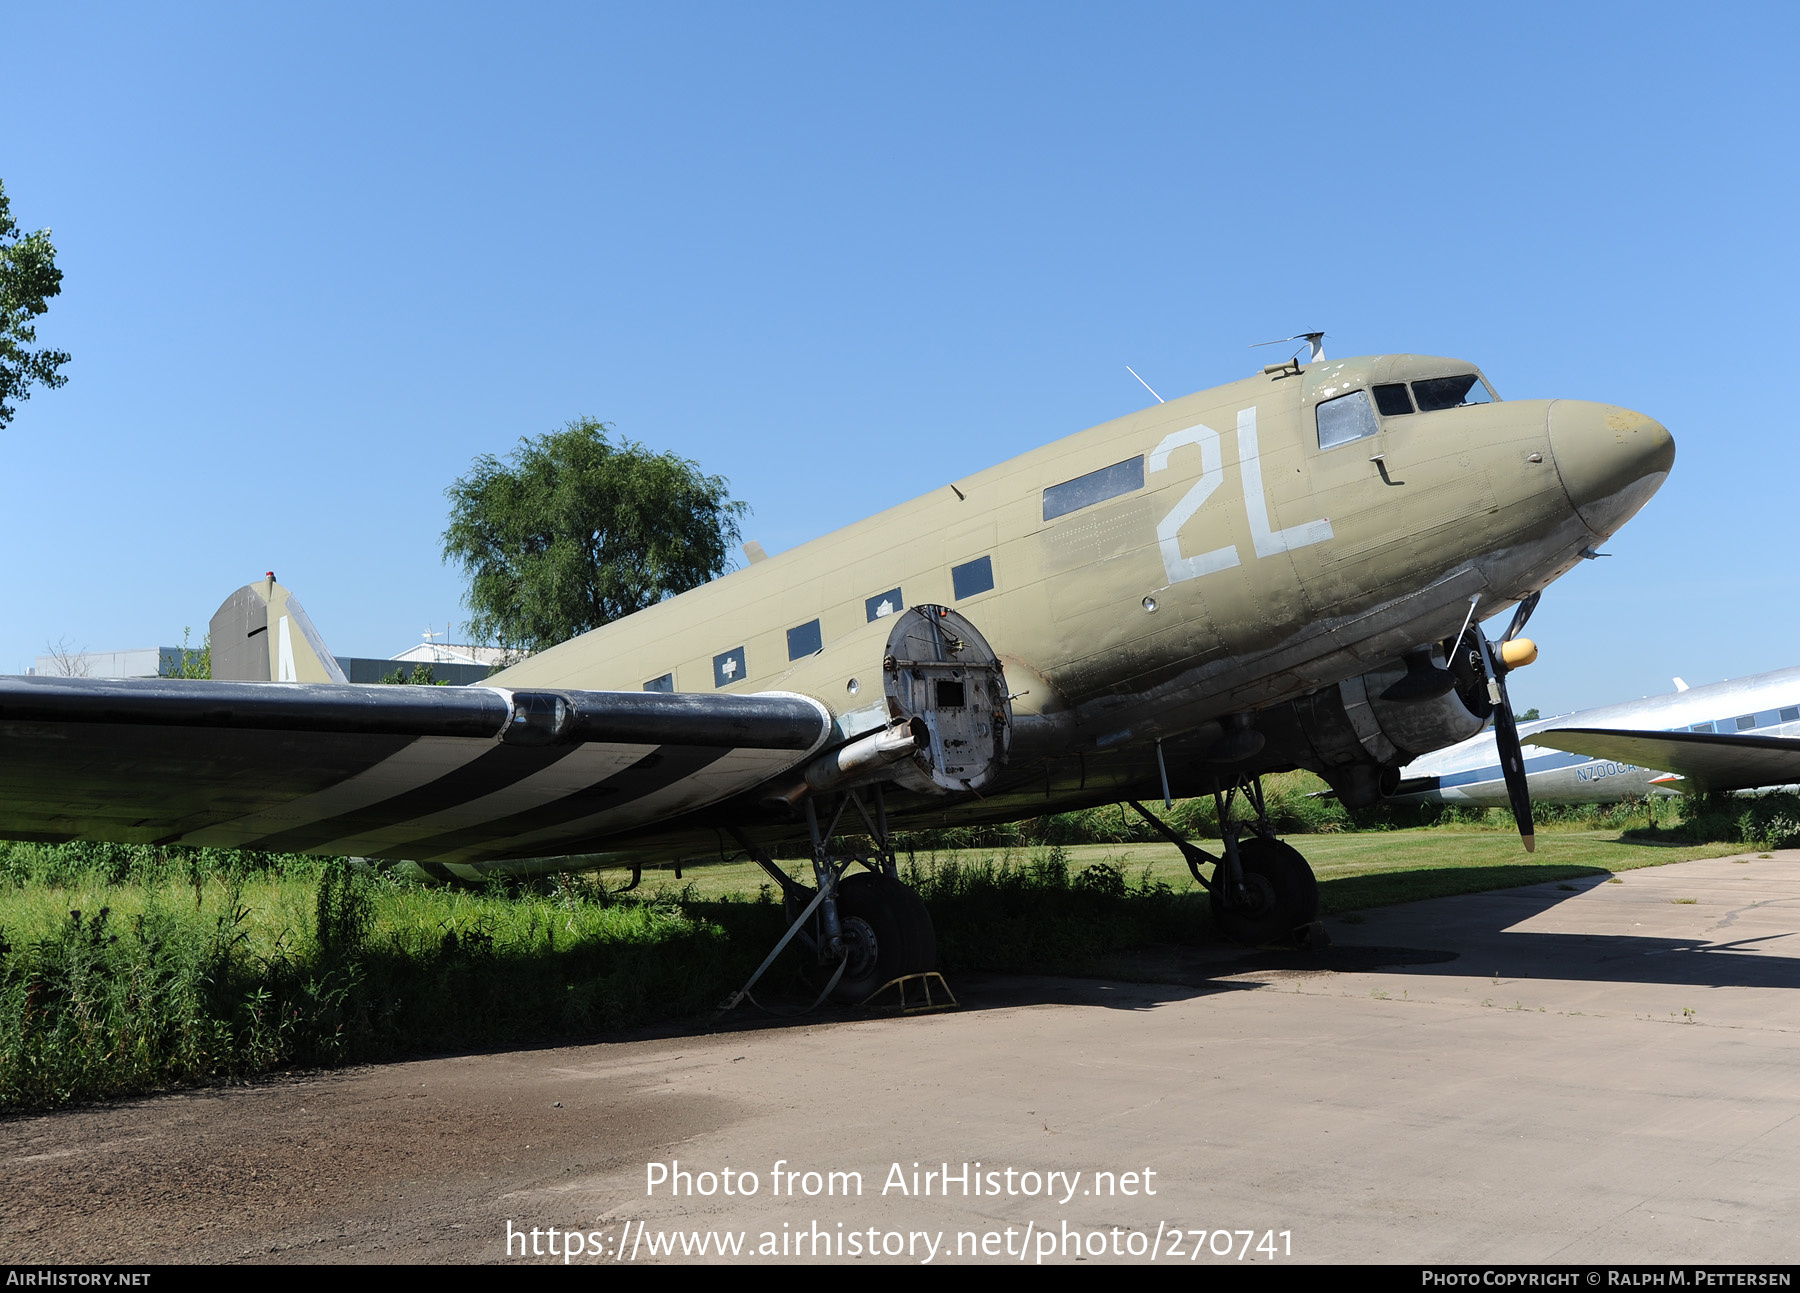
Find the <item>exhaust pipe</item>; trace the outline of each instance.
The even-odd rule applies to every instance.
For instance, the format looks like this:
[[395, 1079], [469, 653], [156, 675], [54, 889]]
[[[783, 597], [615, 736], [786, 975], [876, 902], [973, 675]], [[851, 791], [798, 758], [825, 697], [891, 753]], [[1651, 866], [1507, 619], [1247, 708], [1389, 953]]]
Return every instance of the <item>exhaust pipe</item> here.
[[808, 793], [825, 792], [876, 779], [881, 769], [907, 758], [930, 743], [929, 729], [921, 719], [915, 717], [863, 736], [815, 759], [792, 781], [774, 788], [763, 797], [769, 803], [798, 804]]
[[930, 741], [929, 730], [922, 720], [916, 717], [882, 730], [868, 734], [812, 761], [804, 770], [803, 778], [813, 791], [826, 791], [838, 788], [879, 769], [908, 757]]

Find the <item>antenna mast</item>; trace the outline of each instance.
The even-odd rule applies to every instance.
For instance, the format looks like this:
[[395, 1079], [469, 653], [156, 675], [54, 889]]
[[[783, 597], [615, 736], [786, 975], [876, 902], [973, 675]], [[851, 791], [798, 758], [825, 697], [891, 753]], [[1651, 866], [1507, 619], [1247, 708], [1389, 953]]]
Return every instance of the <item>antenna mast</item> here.
[[1323, 362], [1326, 358], [1322, 343], [1327, 334], [1321, 331], [1304, 333], [1263, 343], [1254, 343], [1250, 348], [1284, 343], [1295, 340], [1305, 340], [1310, 347], [1309, 363]]
[[1131, 366], [1127, 364], [1127, 369], [1160, 404], [1165, 402], [1161, 396], [1139, 375], [1135, 371]]

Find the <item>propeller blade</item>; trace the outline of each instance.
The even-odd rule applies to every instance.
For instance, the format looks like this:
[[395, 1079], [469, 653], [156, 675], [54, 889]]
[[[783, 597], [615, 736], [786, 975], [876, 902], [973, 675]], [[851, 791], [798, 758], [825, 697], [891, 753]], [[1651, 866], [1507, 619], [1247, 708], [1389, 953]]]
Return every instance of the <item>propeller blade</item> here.
[[1541, 590], [1531, 594], [1519, 602], [1512, 620], [1501, 639], [1502, 642], [1509, 642], [1518, 636], [1534, 611], [1542, 595]]
[[1535, 838], [1530, 796], [1524, 766], [1520, 739], [1504, 680], [1504, 674], [1486, 637], [1477, 629], [1477, 635], [1492, 688], [1490, 695], [1494, 702], [1494, 712], [1496, 743], [1511, 806], [1524, 848], [1528, 852], [1535, 852]]

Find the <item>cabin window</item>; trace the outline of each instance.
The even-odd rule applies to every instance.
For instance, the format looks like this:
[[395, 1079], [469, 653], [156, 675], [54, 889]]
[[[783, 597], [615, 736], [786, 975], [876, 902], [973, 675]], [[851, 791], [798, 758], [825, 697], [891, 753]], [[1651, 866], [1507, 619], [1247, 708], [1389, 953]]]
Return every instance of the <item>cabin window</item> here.
[[1780, 721], [1787, 722], [1791, 722], [1800, 721], [1800, 707], [1788, 707], [1780, 709], [1779, 714]]
[[865, 606], [867, 618], [869, 622], [900, 612], [905, 606], [900, 589], [896, 588], [866, 599]]
[[953, 593], [957, 601], [994, 589], [995, 584], [990, 557], [985, 555], [973, 561], [952, 568]]
[[1424, 412], [1437, 411], [1474, 404], [1485, 404], [1493, 402], [1493, 395], [1478, 375], [1472, 373], [1412, 382], [1412, 389], [1419, 410]]
[[1144, 457], [1140, 455], [1045, 489], [1043, 493], [1043, 519], [1047, 521], [1069, 513], [1143, 488], [1145, 483]]
[[1735, 724], [1738, 731], [1744, 731], [1754, 729], [1757, 725], [1756, 715], [1750, 714], [1737, 717], [1735, 720]]
[[1325, 449], [1377, 434], [1379, 429], [1366, 392], [1356, 391], [1347, 395], [1321, 403], [1316, 408], [1316, 418], [1319, 446]]
[[1699, 732], [1710, 733], [1714, 732], [1714, 725], [1711, 721], [1692, 725], [1688, 730], [1694, 732]]
[[1415, 410], [1404, 383], [1375, 385], [1372, 390], [1379, 412], [1384, 416], [1395, 416], [1409, 414]]
[[665, 692], [672, 693], [674, 689], [674, 681], [672, 672], [648, 681], [643, 684], [643, 690], [650, 692]]
[[790, 661], [819, 653], [822, 649], [822, 637], [821, 622], [817, 618], [809, 623], [789, 629], [786, 634]]
[[715, 687], [723, 687], [742, 680], [747, 674], [745, 648], [741, 646], [714, 657]]

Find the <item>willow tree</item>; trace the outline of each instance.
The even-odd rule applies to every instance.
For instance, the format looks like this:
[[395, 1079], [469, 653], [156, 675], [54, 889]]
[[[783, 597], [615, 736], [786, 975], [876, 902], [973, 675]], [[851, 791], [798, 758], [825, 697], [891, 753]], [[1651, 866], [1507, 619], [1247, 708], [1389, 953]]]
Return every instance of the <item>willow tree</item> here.
[[633, 440], [610, 438], [611, 425], [583, 417], [548, 435], [524, 439], [506, 461], [485, 454], [445, 492], [452, 506], [442, 555], [465, 572], [471, 632], [479, 639], [533, 652], [613, 621], [717, 577], [728, 568], [745, 505], [730, 498], [725, 479], [704, 474], [697, 464], [672, 453], [655, 453]]

